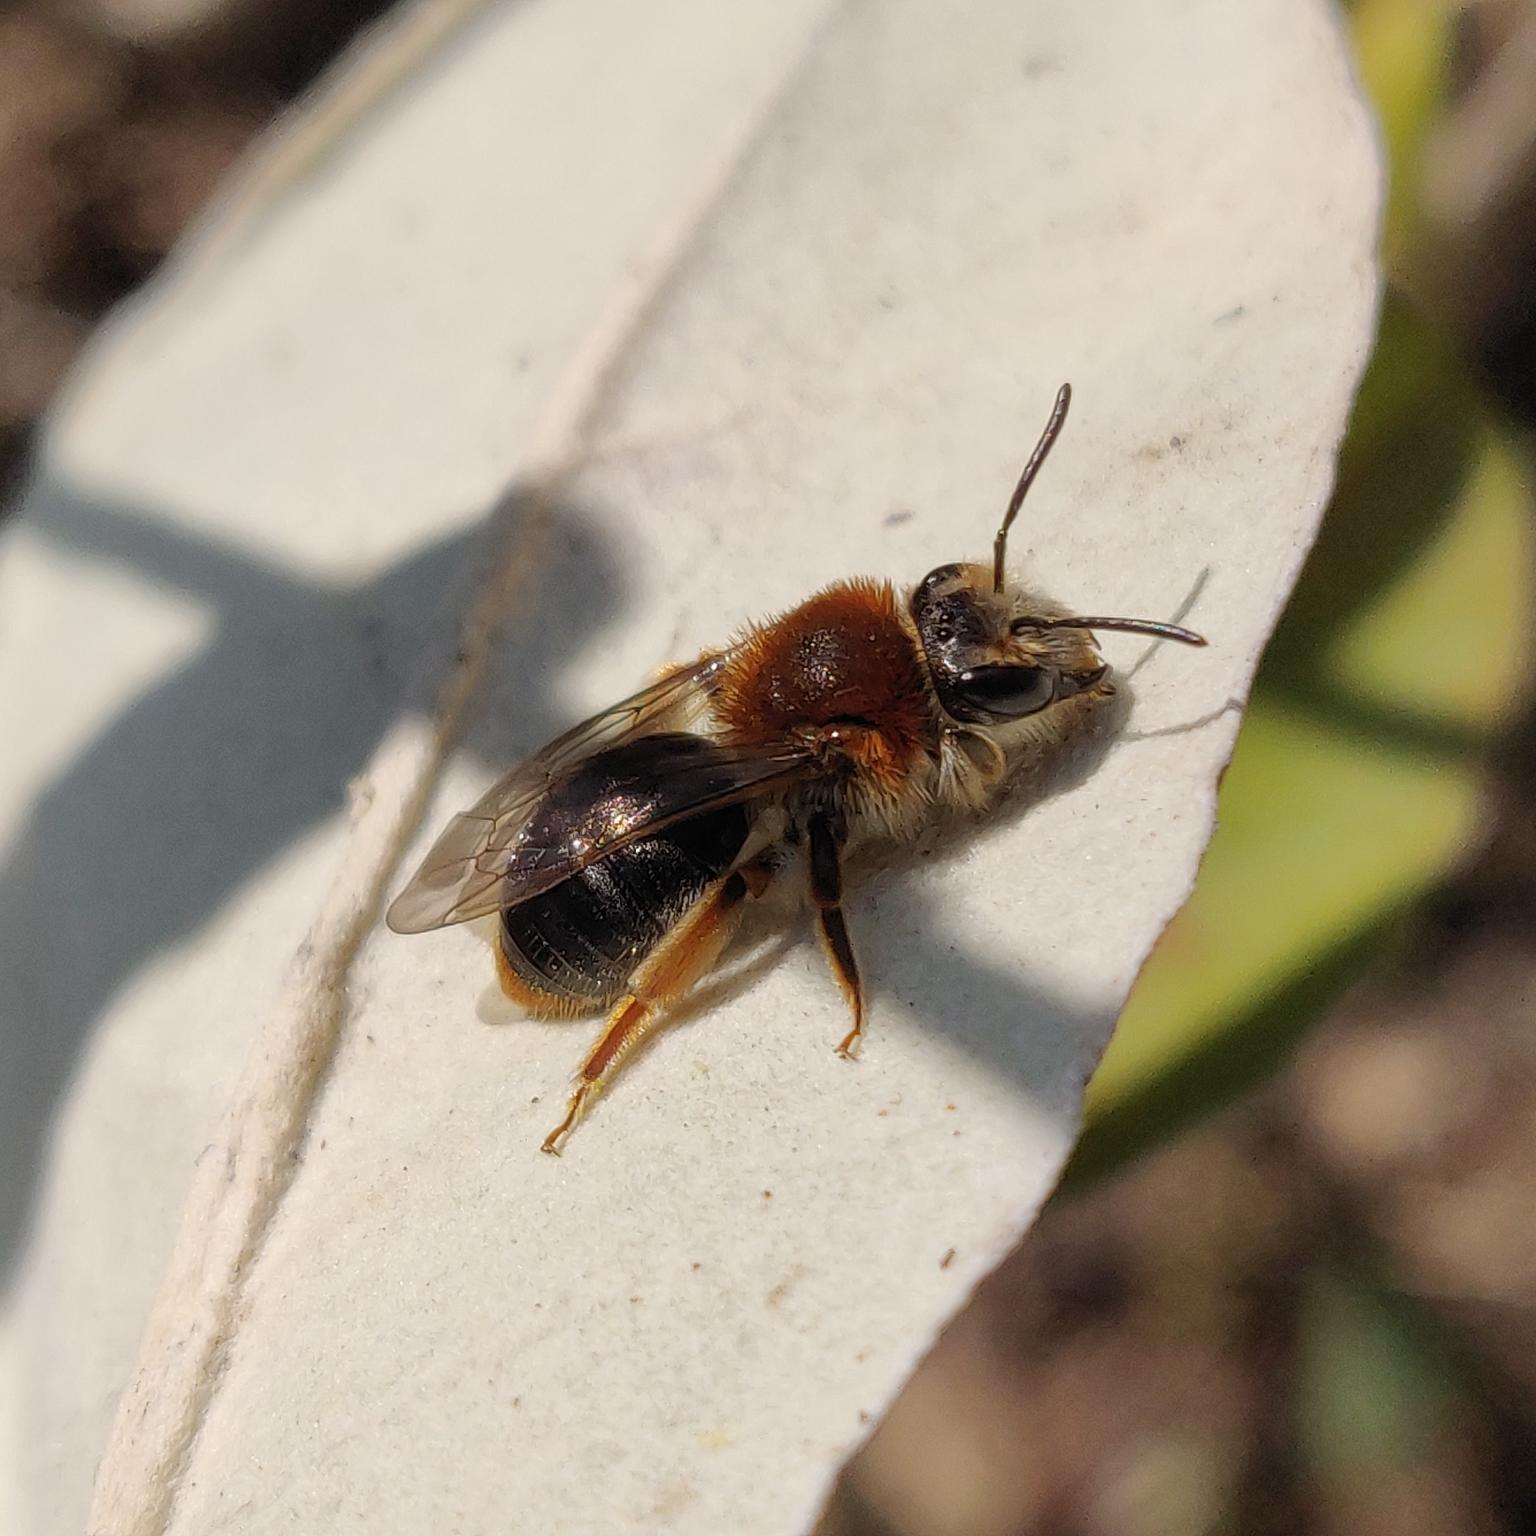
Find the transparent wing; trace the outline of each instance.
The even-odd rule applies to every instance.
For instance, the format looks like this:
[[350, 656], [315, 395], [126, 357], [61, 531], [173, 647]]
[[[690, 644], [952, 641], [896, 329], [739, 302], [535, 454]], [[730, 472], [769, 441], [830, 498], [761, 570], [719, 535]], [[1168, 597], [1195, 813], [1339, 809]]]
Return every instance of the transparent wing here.
[[597, 752], [664, 729], [676, 729], [706, 701], [710, 685], [725, 666], [728, 653], [716, 653], [678, 671], [571, 729], [508, 773], [470, 809], [454, 817], [432, 847], [414, 877], [389, 907], [385, 922], [397, 933], [416, 933], [476, 918], [528, 899], [615, 850], [688, 817], [739, 802], [804, 776], [812, 759], [798, 750], [722, 749], [707, 761], [667, 776], [645, 818], [553, 845], [528, 837], [529, 822], [552, 784]]

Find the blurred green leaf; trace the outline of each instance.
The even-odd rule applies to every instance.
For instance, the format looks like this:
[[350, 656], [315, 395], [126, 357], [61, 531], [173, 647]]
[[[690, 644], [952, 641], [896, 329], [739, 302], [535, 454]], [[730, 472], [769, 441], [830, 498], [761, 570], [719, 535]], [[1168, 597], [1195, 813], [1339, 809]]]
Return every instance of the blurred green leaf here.
[[1392, 297], [1384, 306], [1375, 355], [1362, 383], [1340, 459], [1330, 511], [1264, 659], [1264, 684], [1268, 688], [1315, 689], [1320, 680], [1317, 654], [1402, 576], [1431, 540], [1453, 520], [1478, 447], [1478, 404], [1452, 352], [1404, 302]]
[[1382, 245], [1388, 271], [1398, 271], [1417, 231], [1425, 146], [1448, 96], [1454, 57], [1455, 29], [1461, 6], [1453, 0], [1352, 0], [1350, 22], [1362, 84], [1376, 107], [1387, 153], [1389, 181]]
[[1486, 430], [1466, 469], [1452, 520], [1433, 534], [1423, 557], [1380, 600], [1355, 617], [1324, 660], [1324, 673], [1341, 697], [1427, 723], [1437, 722], [1484, 735], [1499, 723], [1522, 679], [1526, 658], [1523, 632], [1529, 621], [1532, 500], [1526, 474], [1505, 443]]
[[1302, 1357], [1298, 1397], [1298, 1440], [1318, 1478], [1347, 1496], [1360, 1494], [1385, 1472], [1411, 1470], [1453, 1424], [1458, 1406], [1455, 1389], [1458, 1372], [1446, 1342], [1421, 1310], [1406, 1306], [1368, 1277], [1345, 1269], [1313, 1273], [1306, 1286], [1301, 1323]]

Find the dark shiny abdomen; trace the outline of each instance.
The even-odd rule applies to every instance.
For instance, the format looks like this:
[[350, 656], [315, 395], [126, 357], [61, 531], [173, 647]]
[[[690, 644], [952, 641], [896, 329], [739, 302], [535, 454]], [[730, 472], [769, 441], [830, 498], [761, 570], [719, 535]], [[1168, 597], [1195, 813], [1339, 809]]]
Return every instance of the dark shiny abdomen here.
[[[747, 807], [739, 805], [698, 815], [615, 851], [540, 895], [502, 912], [501, 946], [508, 965], [523, 983], [537, 992], [598, 1007], [622, 996], [635, 969], [674, 923], [733, 862], [746, 839], [751, 820]], [[646, 800], [646, 786], [677, 770], [706, 765], [719, 751], [706, 737], [665, 732], [598, 753], [553, 786], [530, 824], [539, 840], [559, 843], [568, 827], [590, 828], [610, 806], [615, 821], [629, 823]]]

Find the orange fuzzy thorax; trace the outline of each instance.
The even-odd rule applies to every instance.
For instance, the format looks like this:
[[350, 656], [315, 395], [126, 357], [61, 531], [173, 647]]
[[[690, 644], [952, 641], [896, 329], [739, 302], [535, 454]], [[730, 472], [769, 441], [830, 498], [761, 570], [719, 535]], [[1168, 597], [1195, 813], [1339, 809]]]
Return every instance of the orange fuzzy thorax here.
[[843, 753], [871, 791], [895, 794], [903, 788], [915, 764], [929, 749], [931, 710], [917, 640], [900, 616], [891, 584], [882, 581], [855, 579], [835, 583], [782, 616], [748, 630], [731, 654], [713, 703], [724, 740], [745, 746], [802, 740], [820, 730], [838, 728]]

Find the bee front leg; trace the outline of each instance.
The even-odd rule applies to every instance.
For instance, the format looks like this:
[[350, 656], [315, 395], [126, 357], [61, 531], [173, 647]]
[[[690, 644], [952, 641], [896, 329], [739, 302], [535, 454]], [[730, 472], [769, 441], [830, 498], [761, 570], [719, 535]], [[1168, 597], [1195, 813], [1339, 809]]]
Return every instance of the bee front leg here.
[[817, 915], [819, 933], [838, 982], [852, 1012], [853, 1026], [837, 1048], [837, 1054], [851, 1060], [862, 1036], [864, 1008], [861, 979], [841, 906], [842, 894], [841, 849], [847, 830], [820, 811], [810, 817], [807, 825], [810, 896]]

